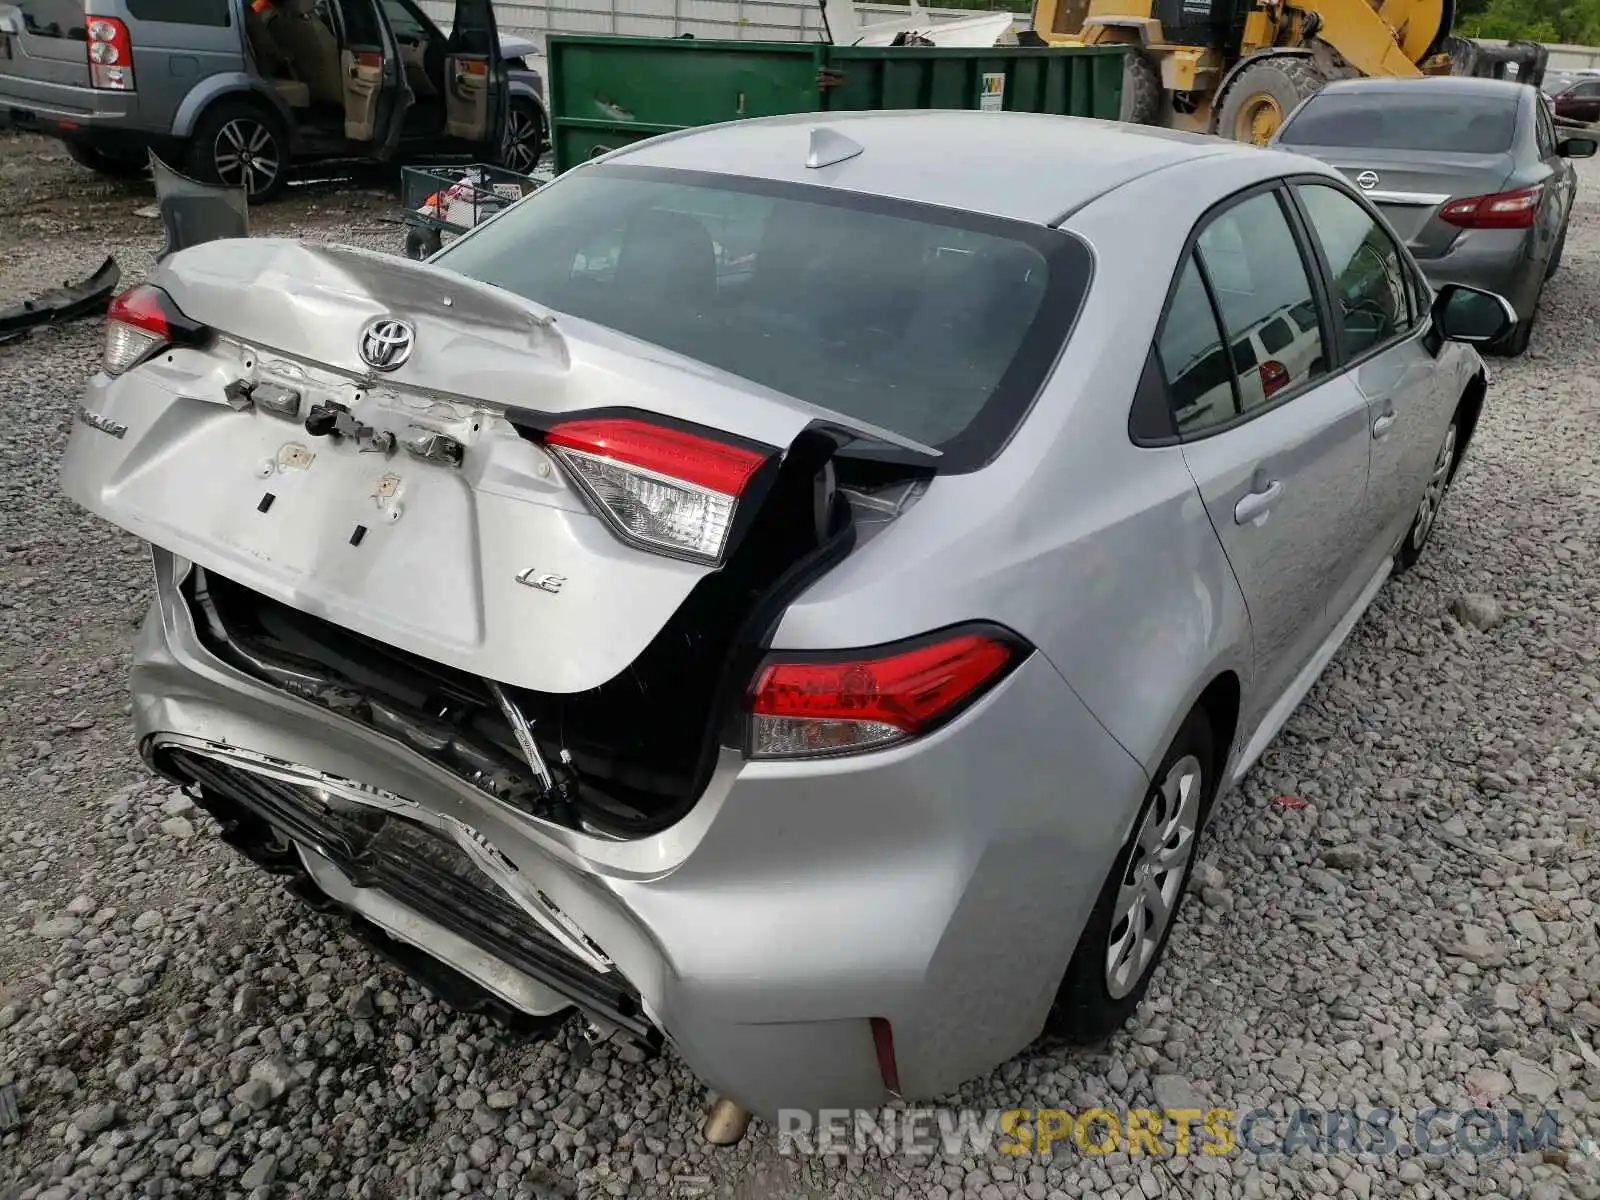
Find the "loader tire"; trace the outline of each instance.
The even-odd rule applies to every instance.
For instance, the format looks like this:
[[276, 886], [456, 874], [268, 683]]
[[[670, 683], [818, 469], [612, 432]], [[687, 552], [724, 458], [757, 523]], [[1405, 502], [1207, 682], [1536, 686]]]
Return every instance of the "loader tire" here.
[[1136, 50], [1129, 52], [1126, 58], [1122, 83], [1121, 109], [1119, 118], [1122, 122], [1143, 125], [1156, 124], [1159, 120], [1163, 95], [1159, 66], [1147, 55]]
[[1303, 100], [1322, 88], [1328, 82], [1306, 55], [1281, 54], [1267, 55], [1245, 66], [1228, 85], [1217, 107], [1216, 133], [1233, 140], [1265, 146], [1295, 107]]

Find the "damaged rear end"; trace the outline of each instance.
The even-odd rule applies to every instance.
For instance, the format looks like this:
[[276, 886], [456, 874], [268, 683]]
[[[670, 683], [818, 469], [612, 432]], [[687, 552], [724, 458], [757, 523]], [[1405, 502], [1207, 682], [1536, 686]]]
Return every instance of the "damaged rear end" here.
[[[355, 916], [377, 946], [452, 999], [469, 993], [536, 1018], [578, 1007], [597, 1024], [654, 1045], [662, 1028], [692, 1043], [701, 1014], [663, 1011], [670, 979], [702, 959], [700, 986], [723, 976], [698, 943], [717, 878], [748, 886], [742, 862], [682, 872], [750, 761], [780, 767], [908, 742], [952, 719], [1020, 665], [1029, 648], [1008, 630], [974, 621], [843, 654], [772, 649], [784, 611], [838, 562], [863, 553], [948, 472], [981, 470], [1013, 433], [1049, 372], [1088, 286], [1088, 250], [1062, 232], [841, 193], [788, 199], [749, 181], [730, 189], [609, 167], [574, 173], [428, 262], [273, 239], [217, 241], [176, 253], [111, 305], [103, 369], [89, 383], [62, 470], [74, 501], [156, 546], [158, 601], [136, 657], [135, 701], [146, 760], [199, 792], [233, 845]], [[824, 1021], [818, 1038], [857, 1037]]]
[[[640, 837], [676, 821], [702, 789], [767, 631], [786, 598], [848, 549], [863, 530], [846, 497], [853, 490], [868, 524], [899, 509], [924, 486], [936, 454], [900, 449], [898, 461], [838, 459], [839, 448], [866, 438], [895, 450], [896, 435], [849, 427], [805, 407], [670, 360], [640, 361], [597, 326], [576, 333], [515, 298], [427, 267], [358, 252], [258, 241], [202, 246], [118, 299], [109, 319], [106, 372], [84, 407], [63, 480], [76, 501], [194, 565], [180, 586], [201, 638], [217, 657], [252, 678], [389, 736], [495, 798], [562, 825]], [[728, 429], [688, 418], [708, 408], [738, 414]], [[226, 310], [226, 330], [189, 316]]]

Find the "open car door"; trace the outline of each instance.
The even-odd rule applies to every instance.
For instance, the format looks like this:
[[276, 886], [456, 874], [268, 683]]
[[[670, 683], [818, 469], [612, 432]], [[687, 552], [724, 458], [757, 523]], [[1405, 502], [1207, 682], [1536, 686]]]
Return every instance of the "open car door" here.
[[405, 118], [414, 100], [397, 43], [376, 0], [340, 0], [345, 35], [340, 55], [345, 105], [345, 134], [348, 139], [370, 147], [369, 152], [382, 159], [391, 156], [398, 147]]
[[499, 53], [498, 35], [491, 0], [456, 0], [453, 26], [447, 45], [445, 67], [446, 131], [453, 137], [473, 143], [486, 161], [496, 160], [504, 135], [508, 102], [507, 69]]

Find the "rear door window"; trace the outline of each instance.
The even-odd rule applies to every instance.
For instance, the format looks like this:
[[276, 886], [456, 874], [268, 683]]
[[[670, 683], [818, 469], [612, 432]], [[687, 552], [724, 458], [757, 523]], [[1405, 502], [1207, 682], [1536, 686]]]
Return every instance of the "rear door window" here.
[[1308, 184], [1295, 187], [1328, 265], [1334, 291], [1335, 319], [1339, 322], [1346, 356], [1357, 357], [1408, 331], [1418, 318], [1403, 256], [1394, 239], [1359, 203], [1334, 187]]
[[[1260, 338], [1269, 356], [1239, 374], [1240, 407], [1245, 414], [1274, 401], [1282, 394], [1291, 392], [1326, 372], [1326, 360], [1319, 327], [1294, 332], [1282, 320], [1282, 312], [1309, 303], [1315, 306], [1313, 288], [1296, 240], [1276, 192], [1262, 192], [1248, 198], [1214, 218], [1198, 236], [1196, 248], [1230, 339]], [[1292, 335], [1273, 350], [1262, 336], [1275, 323]]]
[[1510, 148], [1514, 135], [1518, 104], [1516, 96], [1459, 95], [1448, 97], [1433, 94], [1410, 96], [1397, 92], [1357, 92], [1321, 92], [1306, 102], [1280, 132], [1277, 139], [1282, 145], [1489, 154], [1501, 154]]

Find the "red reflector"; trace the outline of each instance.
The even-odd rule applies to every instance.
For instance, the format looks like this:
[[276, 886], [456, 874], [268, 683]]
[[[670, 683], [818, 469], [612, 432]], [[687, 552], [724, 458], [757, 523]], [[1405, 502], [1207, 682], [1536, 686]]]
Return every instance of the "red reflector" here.
[[113, 299], [107, 311], [107, 319], [147, 331], [165, 340], [170, 337], [171, 331], [164, 303], [164, 293], [153, 285], [141, 284], [125, 290]]
[[683, 431], [628, 418], [592, 418], [564, 422], [551, 428], [545, 436], [545, 443], [620, 462], [726, 495], [739, 496], [767, 456], [761, 452]]
[[880, 1073], [886, 1089], [895, 1096], [901, 1095], [901, 1089], [894, 1049], [892, 1029], [887, 1019], [874, 1017], [870, 1021]]
[[1012, 659], [1012, 647], [995, 639], [972, 632], [877, 659], [779, 663], [767, 666], [758, 681], [751, 709], [755, 715], [874, 723], [891, 726], [915, 734], [1003, 670]]
[[383, 64], [383, 56], [381, 52], [365, 51], [357, 51], [354, 56], [358, 65], [365, 68], [381, 68]]
[[1531, 228], [1541, 202], [1543, 185], [1536, 185], [1528, 188], [1449, 201], [1438, 212], [1442, 220], [1462, 228]]
[[1283, 388], [1290, 380], [1289, 373], [1283, 364], [1276, 360], [1266, 360], [1259, 365], [1259, 376], [1265, 397], [1270, 397]]

